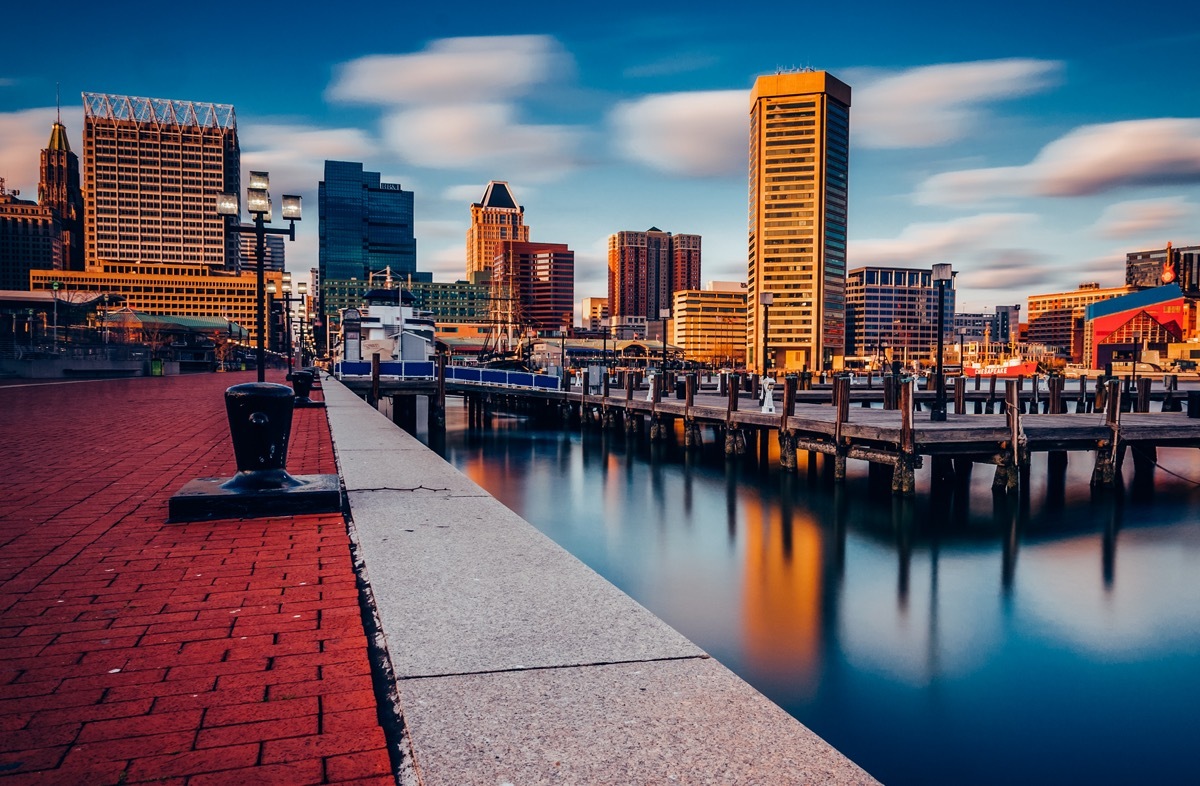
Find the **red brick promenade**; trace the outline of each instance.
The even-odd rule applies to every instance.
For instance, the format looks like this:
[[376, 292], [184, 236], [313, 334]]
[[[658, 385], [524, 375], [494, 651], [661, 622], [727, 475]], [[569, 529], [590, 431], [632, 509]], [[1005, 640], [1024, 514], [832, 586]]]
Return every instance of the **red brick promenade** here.
[[[25, 381], [0, 387], [0, 484], [0, 784], [250, 784], [394, 783], [378, 719], [345, 524], [339, 514], [165, 525], [168, 498], [191, 478], [235, 473], [222, 395], [226, 386], [254, 379], [246, 373], [25, 385]], [[336, 473], [324, 409], [296, 410], [288, 469], [295, 474]]]

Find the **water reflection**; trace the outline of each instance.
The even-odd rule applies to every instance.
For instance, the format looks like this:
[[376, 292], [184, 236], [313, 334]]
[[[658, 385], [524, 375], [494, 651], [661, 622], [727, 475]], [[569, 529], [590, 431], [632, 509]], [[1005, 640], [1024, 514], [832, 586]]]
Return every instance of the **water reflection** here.
[[955, 464], [946, 481], [930, 492], [930, 467], [918, 476], [918, 497], [893, 498], [885, 478], [852, 461], [845, 484], [834, 484], [822, 458], [800, 452], [796, 473], [779, 472], [775, 445], [748, 445], [747, 456], [726, 460], [722, 443], [707, 431], [702, 452], [601, 431], [559, 433], [498, 416], [491, 431], [467, 434], [452, 416], [443, 455], [488, 490], [887, 783], [1186, 782], [1193, 774], [1188, 730], [1200, 693], [1200, 496], [1187, 478], [1200, 478], [1198, 451], [1160, 451], [1151, 491], [1135, 493], [1129, 466], [1126, 487], [1095, 494], [1090, 490], [1091, 455], [1035, 456], [1019, 495], [992, 495], [992, 467]]

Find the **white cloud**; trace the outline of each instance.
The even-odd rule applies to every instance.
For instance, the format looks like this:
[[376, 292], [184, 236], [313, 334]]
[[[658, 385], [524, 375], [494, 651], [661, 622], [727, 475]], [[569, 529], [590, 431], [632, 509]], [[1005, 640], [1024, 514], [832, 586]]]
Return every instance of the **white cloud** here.
[[11, 78], [0, 77], [0, 87], [8, 87], [15, 86], [17, 83], [15, 79]]
[[384, 117], [381, 132], [384, 142], [404, 160], [421, 166], [460, 169], [481, 167], [503, 167], [508, 171], [518, 171], [530, 181], [547, 181], [560, 177], [578, 164], [577, 152], [582, 136], [580, 130], [567, 126], [522, 124], [516, 119], [514, 106], [502, 103], [480, 103], [411, 108], [397, 111]]
[[658, 94], [618, 104], [610, 113], [609, 120], [619, 152], [628, 159], [671, 174], [698, 177], [744, 174], [748, 145], [748, 94], [744, 90]]
[[1162, 232], [1182, 227], [1183, 220], [1194, 219], [1196, 213], [1195, 206], [1182, 197], [1125, 201], [1111, 205], [1104, 210], [1092, 229], [1102, 237], [1120, 239], [1144, 236], [1154, 232]]
[[572, 60], [553, 37], [539, 35], [441, 39], [431, 42], [423, 52], [399, 55], [373, 55], [354, 60], [337, 67], [334, 81], [325, 94], [331, 101], [377, 105], [430, 104], [504, 100], [525, 95], [535, 86], [574, 71]]
[[424, 51], [410, 54], [368, 56], [341, 65], [325, 95], [331, 101], [372, 105], [382, 109], [382, 141], [407, 163], [428, 167], [458, 169], [504, 166], [508, 172], [519, 172], [532, 182], [556, 179], [578, 166], [583, 128], [560, 125], [531, 123], [523, 119], [519, 100], [573, 73], [573, 61], [553, 37], [533, 35], [444, 39], [431, 42]]
[[239, 127], [239, 138], [242, 148], [242, 164], [244, 170], [266, 170], [272, 175], [272, 193], [288, 193], [315, 194], [318, 182], [323, 180], [324, 160], [363, 161], [378, 146], [363, 130], [350, 128], [324, 128], [299, 124], [264, 122], [246, 122], [244, 118]]
[[1048, 283], [1055, 280], [1055, 271], [1047, 265], [1048, 257], [1044, 254], [1032, 250], [1007, 248], [985, 251], [977, 255], [964, 265], [964, 270], [960, 272], [957, 286], [974, 290], [1012, 290], [1039, 291]]
[[1045, 146], [1030, 163], [1022, 166], [988, 168], [944, 173], [928, 178], [917, 190], [918, 201], [931, 204], [977, 204], [998, 198], [1033, 196], [1064, 197], [1094, 195], [1127, 186], [1180, 184], [1200, 182], [1200, 118], [1161, 118], [1119, 122], [1080, 127]]
[[1060, 62], [1029, 59], [1005, 59], [1000, 60], [931, 65], [883, 75], [873, 69], [855, 71], [851, 128], [856, 142], [866, 147], [881, 148], [929, 147], [962, 139], [987, 119], [985, 104], [1043, 91], [1057, 82], [1062, 66]]
[[1015, 234], [1030, 229], [1037, 220], [1034, 215], [1021, 213], [990, 213], [961, 218], [939, 223], [911, 223], [896, 238], [849, 241], [848, 258], [852, 266], [879, 264], [918, 264], [925, 265], [948, 261], [955, 264], [958, 257], [986, 248], [994, 248], [998, 245], [1010, 245]]
[[[52, 107], [30, 109], [0, 114], [0, 177], [6, 178], [6, 189], [21, 191], [20, 199], [36, 200], [39, 176], [40, 152], [49, 142], [51, 128], [56, 116], [56, 109]], [[63, 118], [68, 126], [68, 138], [74, 142], [72, 149], [80, 156], [82, 148], [81, 131], [82, 117], [77, 120]]]
[[486, 188], [486, 184], [481, 183], [477, 184], [459, 184], [446, 187], [441, 191], [441, 198], [449, 202], [462, 203], [474, 203], [479, 201], [482, 197]]

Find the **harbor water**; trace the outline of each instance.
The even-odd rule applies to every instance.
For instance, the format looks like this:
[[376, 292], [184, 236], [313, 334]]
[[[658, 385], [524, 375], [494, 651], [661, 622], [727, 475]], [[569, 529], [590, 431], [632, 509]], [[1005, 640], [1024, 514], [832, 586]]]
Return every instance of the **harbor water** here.
[[849, 461], [847, 481], [835, 485], [821, 458], [801, 454], [797, 473], [779, 470], [776, 444], [763, 464], [753, 454], [728, 460], [709, 430], [701, 452], [599, 429], [539, 429], [523, 418], [497, 415], [488, 430], [470, 432], [457, 399], [450, 399], [447, 434], [432, 444], [446, 459], [543, 532], [715, 657], [883, 782], [890, 784], [1195, 783], [1200, 775], [1193, 750], [1200, 679], [1200, 451], [1160, 450], [1152, 482], [1133, 478], [1133, 460], [1126, 460], [1122, 488], [1093, 494], [1089, 487], [1092, 454], [1071, 453], [1065, 476], [1048, 477], [1045, 456], [1035, 456], [1027, 493], [996, 497], [991, 490], [993, 467], [976, 465], [967, 489], [930, 496], [928, 467], [918, 471], [918, 495], [904, 500], [871, 483], [864, 462]]

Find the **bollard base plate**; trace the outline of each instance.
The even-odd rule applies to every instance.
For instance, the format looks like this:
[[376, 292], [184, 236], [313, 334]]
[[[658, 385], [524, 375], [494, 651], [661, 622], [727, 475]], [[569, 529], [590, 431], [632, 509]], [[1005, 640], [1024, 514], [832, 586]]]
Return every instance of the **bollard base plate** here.
[[240, 519], [341, 511], [341, 492], [339, 475], [290, 475], [300, 484], [275, 488], [224, 488], [232, 478], [226, 477], [193, 479], [169, 499], [168, 523], [174, 523], [220, 519]]
[[294, 408], [321, 408], [325, 407], [325, 401], [316, 401], [307, 397], [296, 397], [294, 400]]

